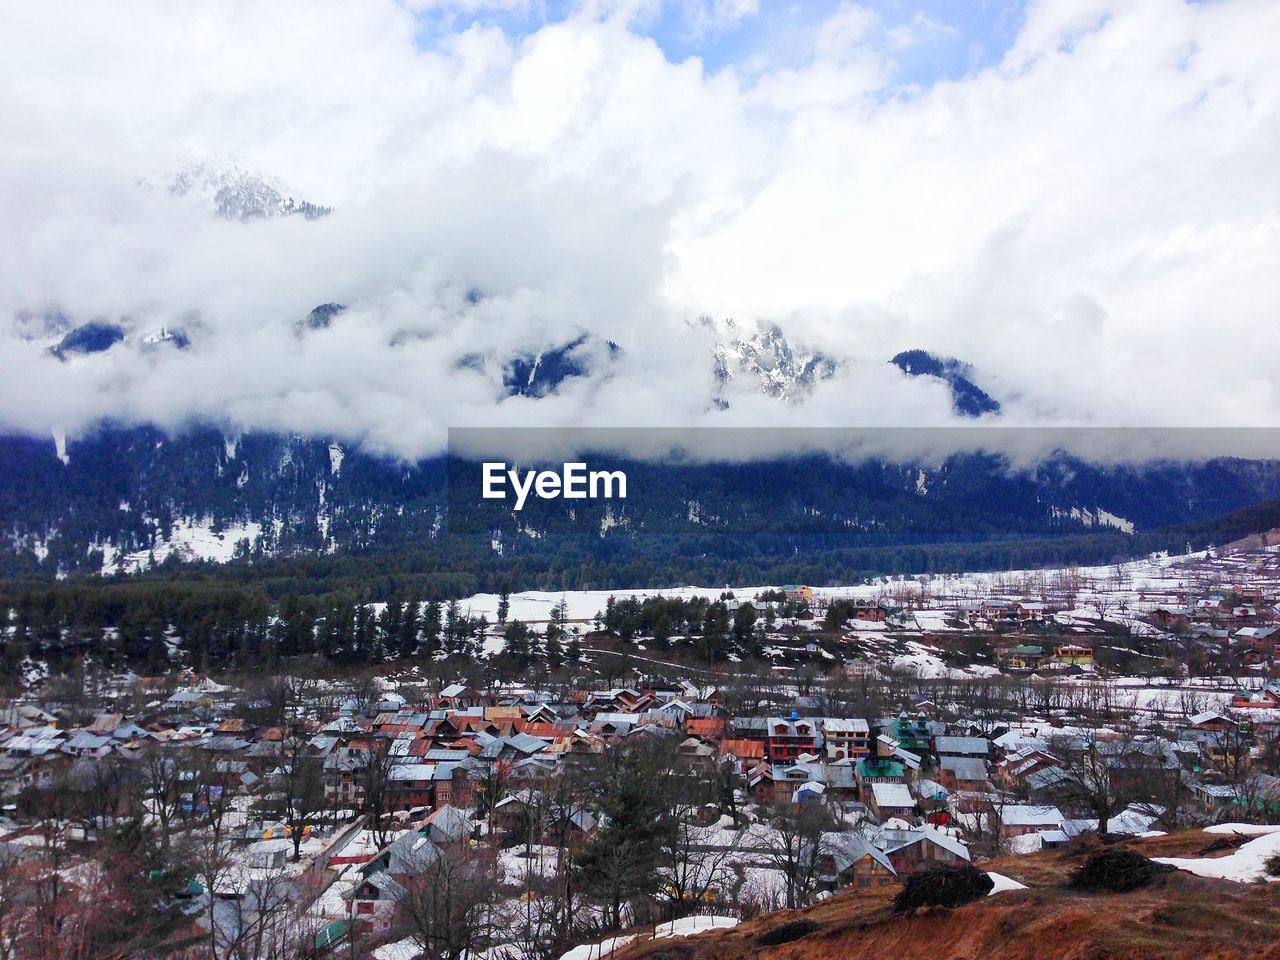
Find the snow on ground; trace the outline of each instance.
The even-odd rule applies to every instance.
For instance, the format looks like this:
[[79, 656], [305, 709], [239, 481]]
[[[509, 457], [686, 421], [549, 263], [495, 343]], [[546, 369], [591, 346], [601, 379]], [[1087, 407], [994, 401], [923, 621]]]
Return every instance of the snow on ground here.
[[609, 956], [621, 947], [636, 939], [637, 935], [631, 934], [609, 939], [596, 944], [585, 944], [575, 947], [562, 955], [559, 960], [596, 960]]
[[[698, 596], [714, 600], [719, 598], [724, 588], [683, 587], [670, 589], [607, 590], [554, 592], [530, 591], [510, 595], [509, 620], [519, 620], [527, 623], [549, 621], [551, 608], [563, 600], [566, 604], [568, 620], [589, 621], [606, 608], [607, 602], [611, 596], [619, 599], [661, 596], [688, 600]], [[497, 620], [498, 594], [482, 593], [461, 602], [461, 608], [474, 617], [485, 615], [492, 622]], [[750, 598], [772, 587], [749, 587], [732, 591], [740, 598]]]
[[[1242, 845], [1229, 855], [1215, 858], [1173, 858], [1161, 857], [1153, 858], [1156, 862], [1168, 864], [1202, 877], [1223, 879], [1244, 883], [1256, 882], [1261, 880], [1280, 881], [1280, 877], [1268, 877], [1264, 864], [1269, 858], [1280, 854], [1280, 825], [1276, 825]], [[1218, 825], [1219, 829], [1209, 828], [1205, 832], [1225, 833], [1258, 830], [1241, 824]]]
[[732, 917], [707, 915], [689, 917], [662, 924], [657, 927], [654, 934], [655, 939], [683, 936], [690, 936], [710, 930], [731, 928], [739, 924], [739, 919]]
[[168, 540], [158, 540], [153, 548], [120, 554], [112, 547], [105, 548], [102, 571], [104, 575], [135, 572], [147, 568], [153, 557], [157, 565], [173, 554], [186, 561], [208, 560], [224, 564], [233, 559], [237, 547], [243, 540], [252, 544], [260, 535], [263, 529], [259, 523], [251, 522], [227, 526], [215, 533], [212, 520], [198, 520], [182, 519], [174, 522]]
[[413, 960], [422, 954], [422, 947], [411, 937], [403, 940], [383, 945], [373, 951], [373, 957], [377, 960]]
[[[951, 618], [951, 614], [944, 610], [920, 610], [915, 612], [914, 619], [919, 629], [932, 632], [962, 632], [962, 628], [955, 627], [948, 622]], [[884, 624], [877, 624], [878, 627]]]
[[1264, 825], [1237, 823], [1222, 823], [1203, 828], [1205, 833], [1230, 835], [1234, 834], [1256, 836], [1271, 834], [1280, 832], [1280, 825]]
[[550, 877], [555, 875], [558, 858], [558, 852], [555, 847], [534, 845], [530, 849], [523, 846], [502, 849], [499, 854], [499, 866], [503, 875], [503, 882], [510, 885], [524, 886], [529, 877]]
[[988, 871], [987, 875], [994, 881], [994, 886], [988, 895], [994, 895], [1001, 892], [1021, 890], [1028, 888], [1024, 884], [998, 873]]
[[957, 679], [999, 674], [999, 669], [990, 666], [976, 665], [965, 668], [949, 668], [938, 655], [939, 648], [908, 640], [905, 644], [910, 653], [897, 656], [892, 661], [892, 669], [911, 674], [922, 679], [937, 679], [947, 676]]
[[[1158, 554], [1123, 564], [1043, 570], [999, 571], [937, 576], [926, 575], [885, 578], [858, 585], [813, 588], [816, 597], [824, 600], [857, 599], [868, 601], [897, 597], [923, 597], [927, 606], [946, 609], [959, 600], [980, 600], [992, 597], [1029, 596], [1069, 571], [1078, 608], [1070, 613], [1086, 621], [1096, 621], [1104, 607], [1110, 620], [1119, 615], [1131, 620], [1134, 615], [1175, 601], [1193, 586], [1194, 570], [1186, 565], [1206, 562], [1206, 552], [1171, 556]], [[564, 599], [570, 620], [589, 621], [604, 609], [608, 598], [663, 596], [687, 599], [697, 596], [715, 599], [728, 589], [739, 599], [747, 599], [778, 586], [699, 587], [691, 586], [667, 589], [649, 589], [552, 592], [530, 591], [511, 595], [511, 618], [529, 622], [548, 620], [552, 606]], [[496, 621], [497, 594], [477, 594], [462, 604], [474, 616], [485, 615]], [[936, 622], [933, 611], [924, 611], [921, 628], [940, 632], [947, 625]], [[1223, 564], [1231, 558], [1215, 558], [1212, 563]]]
[[1043, 845], [1043, 837], [1038, 833], [1030, 833], [1024, 835], [1013, 837], [1006, 842], [1006, 849], [1010, 854], [1023, 855], [1034, 853], [1042, 849]]

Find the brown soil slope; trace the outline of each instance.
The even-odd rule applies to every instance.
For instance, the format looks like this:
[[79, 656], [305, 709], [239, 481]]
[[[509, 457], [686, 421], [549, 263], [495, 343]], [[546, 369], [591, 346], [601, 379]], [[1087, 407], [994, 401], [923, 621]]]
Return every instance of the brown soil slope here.
[[[640, 942], [615, 955], [616, 960], [734, 960], [747, 957], [786, 960], [987, 960], [1141, 960], [1234, 958], [1280, 960], [1280, 883], [1244, 884], [1199, 878], [1181, 871], [1162, 875], [1148, 888], [1123, 894], [1077, 892], [1066, 888], [1066, 881], [1091, 848], [1076, 845], [1072, 849], [1004, 859], [979, 865], [1026, 883], [1030, 889], [999, 894], [956, 909], [930, 908], [909, 916], [893, 916], [890, 905], [898, 887], [877, 891], [843, 893], [803, 910], [774, 912], [730, 929], [688, 938]], [[1150, 856], [1198, 856], [1213, 838], [1195, 832], [1123, 844]]]

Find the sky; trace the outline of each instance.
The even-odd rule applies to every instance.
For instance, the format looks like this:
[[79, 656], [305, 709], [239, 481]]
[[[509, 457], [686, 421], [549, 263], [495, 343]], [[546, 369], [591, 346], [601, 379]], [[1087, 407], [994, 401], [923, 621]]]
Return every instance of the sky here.
[[[0, 6], [0, 431], [76, 437], [102, 422], [218, 425], [227, 432], [281, 430], [330, 437], [407, 460], [437, 452], [455, 426], [945, 426], [956, 422], [943, 384], [906, 376], [886, 361], [902, 349], [922, 348], [972, 364], [974, 380], [1003, 404], [984, 425], [1258, 426], [1280, 419], [1280, 269], [1280, 57], [1280, 5], [1268, 0], [869, 0], [388, 0], [288, 2], [52, 2]], [[837, 372], [800, 401], [763, 396], [749, 376], [718, 387], [712, 354], [731, 317], [741, 332], [777, 324], [795, 349], [834, 358]], [[334, 211], [322, 219], [221, 220], [199, 189], [179, 198], [168, 187], [191, 168], [244, 171]], [[583, 335], [592, 373], [543, 398], [505, 396], [501, 371], [513, 355], [546, 351]], [[61, 361], [47, 349], [69, 328], [96, 319], [122, 325], [127, 340], [105, 353]], [[298, 321], [326, 301], [348, 305], [327, 330], [299, 332]], [[181, 351], [145, 338], [177, 326], [192, 342]]]

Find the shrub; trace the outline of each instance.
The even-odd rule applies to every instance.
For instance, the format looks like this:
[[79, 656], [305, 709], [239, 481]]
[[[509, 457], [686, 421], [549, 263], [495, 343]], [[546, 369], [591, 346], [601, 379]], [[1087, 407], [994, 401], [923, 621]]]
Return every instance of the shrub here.
[[808, 920], [797, 920], [773, 928], [757, 936], [756, 941], [759, 946], [769, 946], [783, 944], [797, 940], [818, 930], [818, 924]]
[[1157, 863], [1131, 850], [1111, 847], [1094, 854], [1072, 875], [1070, 886], [1075, 889], [1089, 891], [1125, 892], [1147, 886], [1158, 874], [1173, 871], [1173, 866]]
[[909, 876], [894, 902], [894, 911], [900, 913], [928, 906], [954, 907], [987, 896], [994, 887], [994, 882], [989, 875], [968, 864], [936, 866]]

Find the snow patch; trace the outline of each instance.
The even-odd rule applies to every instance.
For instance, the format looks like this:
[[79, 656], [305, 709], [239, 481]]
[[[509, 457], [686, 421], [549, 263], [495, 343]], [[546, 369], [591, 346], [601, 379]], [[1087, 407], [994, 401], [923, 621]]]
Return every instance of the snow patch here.
[[1017, 881], [998, 873], [988, 871], [987, 875], [994, 881], [994, 885], [988, 896], [1003, 892], [1027, 889], [1027, 886]]
[[205, 560], [223, 563], [231, 561], [235, 556], [237, 547], [246, 540], [251, 545], [262, 533], [261, 525], [255, 521], [227, 526], [215, 533], [211, 520], [180, 519], [174, 523], [168, 539], [157, 540], [153, 547], [121, 554], [113, 547], [104, 547], [103, 575], [138, 572], [148, 567], [153, 558], [157, 564], [174, 554], [184, 561], [200, 561]]
[[633, 934], [609, 939], [596, 944], [583, 944], [568, 951], [561, 956], [559, 960], [597, 960], [610, 956], [621, 947], [635, 940], [638, 936]]
[[714, 929], [726, 929], [734, 927], [739, 923], [738, 919], [733, 917], [708, 915], [683, 918], [659, 925], [655, 930], [654, 938], [659, 939], [680, 936], [690, 936]]
[[[1280, 877], [1268, 877], [1264, 863], [1272, 856], [1280, 855], [1280, 826], [1270, 826], [1269, 831], [1242, 845], [1229, 855], [1218, 858], [1152, 858], [1157, 862], [1167, 864], [1203, 877], [1229, 880], [1242, 883], [1249, 883], [1265, 880], [1273, 882], [1280, 881]], [[1222, 826], [1243, 827], [1235, 824]]]
[[67, 447], [65, 431], [58, 429], [52, 430], [52, 435], [55, 445], [55, 450], [57, 458], [65, 465], [69, 465], [70, 459], [67, 451]]

